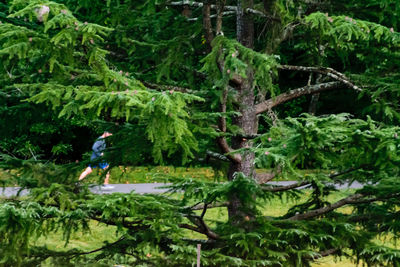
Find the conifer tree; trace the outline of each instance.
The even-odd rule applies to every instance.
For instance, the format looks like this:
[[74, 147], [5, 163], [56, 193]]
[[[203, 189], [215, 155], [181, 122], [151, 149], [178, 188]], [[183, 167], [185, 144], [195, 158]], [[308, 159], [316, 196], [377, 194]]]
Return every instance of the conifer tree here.
[[[0, 259], [2, 264], [18, 266], [37, 265], [47, 260], [54, 264], [118, 263], [139, 266], [192, 266], [196, 253], [195, 244], [202, 243], [202, 266], [309, 266], [312, 261], [329, 255], [343, 256], [372, 265], [397, 266], [400, 262], [399, 250], [374, 243], [377, 236], [398, 236], [399, 162], [400, 158], [398, 133], [399, 109], [399, 17], [400, 3], [394, 0], [376, 1], [245, 0], [187, 1], [138, 1], [14, 0], [0, 6], [0, 22], [1, 97], [18, 96], [18, 100], [33, 105], [45, 105], [60, 117], [88, 126], [95, 120], [114, 128], [114, 147], [105, 154], [111, 165], [139, 163], [143, 153], [149, 153], [157, 164], [178, 157], [184, 163], [195, 162], [206, 154], [228, 164], [227, 179], [223, 183], [206, 182], [193, 179], [176, 179], [169, 189], [184, 196], [180, 200], [167, 195], [112, 194], [95, 195], [76, 185], [76, 171], [82, 165], [72, 163], [64, 164], [34, 157], [22, 159], [1, 148], [1, 167], [23, 188], [30, 188], [30, 194], [23, 198], [3, 199], [0, 204]], [[66, 244], [74, 231], [90, 231], [91, 220], [118, 228], [116, 239], [93, 251], [70, 250], [57, 252], [33, 242], [53, 231], [62, 232]], [[263, 216], [263, 205], [275, 198], [295, 199], [306, 194], [306, 202], [293, 205], [283, 216]], [[364, 186], [336, 201], [329, 200], [337, 184], [356, 182]], [[204, 219], [211, 208], [227, 209], [228, 221], [213, 223]], [[289, 186], [273, 186], [266, 183], [279, 177], [297, 181]], [[266, 168], [271, 172], [263, 176], [256, 174], [255, 168]], [[200, 234], [202, 239], [188, 238], [188, 231]], [[351, 212], [341, 209], [350, 206]]]

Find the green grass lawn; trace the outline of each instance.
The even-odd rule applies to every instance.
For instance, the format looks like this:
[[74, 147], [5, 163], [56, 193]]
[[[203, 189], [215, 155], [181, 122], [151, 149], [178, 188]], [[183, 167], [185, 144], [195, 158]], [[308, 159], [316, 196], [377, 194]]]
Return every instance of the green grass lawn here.
[[[110, 178], [110, 183], [119, 184], [132, 183], [143, 183], [166, 182], [170, 181], [173, 178], [183, 178], [202, 179], [210, 181], [226, 181], [226, 177], [222, 171], [215, 170], [210, 167], [185, 167], [163, 166], [141, 166], [137, 167], [129, 166], [119, 166], [111, 169]], [[99, 182], [99, 175], [103, 174], [102, 170], [95, 169], [85, 180], [90, 183]], [[290, 177], [276, 176], [273, 181], [297, 180], [297, 177]], [[309, 173], [316, 172], [316, 170], [300, 170], [299, 173], [306, 176]], [[257, 174], [267, 173], [271, 170], [263, 169], [256, 169]], [[77, 172], [77, 177], [80, 175]]]
[[[214, 169], [210, 167], [185, 167], [163, 166], [121, 166], [117, 167], [113, 167], [110, 171], [110, 183], [115, 184], [153, 183], [158, 182], [167, 182], [171, 180], [171, 178], [182, 178], [203, 179], [209, 181], [226, 181], [226, 177], [223, 172]], [[0, 186], [19, 186], [12, 179], [12, 172], [0, 170]], [[94, 171], [84, 179], [84, 183], [101, 183], [103, 179], [101, 176], [104, 170], [94, 169]], [[274, 178], [274, 181], [296, 180], [299, 177], [288, 177], [278, 176]], [[299, 173], [306, 176], [309, 173], [316, 172], [316, 170], [300, 170]], [[271, 172], [267, 169], [256, 169], [256, 174], [261, 174]], [[76, 172], [76, 177], [77, 181], [81, 172]]]

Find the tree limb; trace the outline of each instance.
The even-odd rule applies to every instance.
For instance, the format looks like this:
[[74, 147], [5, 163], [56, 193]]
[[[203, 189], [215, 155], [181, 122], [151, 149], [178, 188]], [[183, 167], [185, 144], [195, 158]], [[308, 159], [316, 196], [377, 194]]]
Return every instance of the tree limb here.
[[341, 82], [329, 82], [325, 83], [307, 86], [291, 90], [275, 97], [267, 100], [256, 105], [256, 114], [259, 114], [269, 110], [276, 106], [288, 101], [299, 97], [305, 95], [312, 94], [324, 91], [335, 89], [340, 87]]
[[388, 196], [384, 198], [377, 198], [377, 197], [362, 199], [367, 196], [366, 195], [358, 193], [342, 199], [332, 204], [318, 209], [312, 210], [302, 214], [297, 214], [287, 219], [292, 220], [301, 220], [308, 219], [325, 214], [333, 210], [341, 207], [348, 204], [355, 204], [368, 203], [393, 197], [400, 194], [396, 194]]
[[[291, 184], [292, 185], [274, 187], [268, 186], [266, 185], [262, 186], [264, 191], [275, 192], [279, 192], [297, 188], [303, 186], [310, 184], [312, 183], [309, 181], [301, 181], [303, 182], [299, 182]], [[341, 172], [337, 172], [329, 175], [330, 176], [328, 177], [332, 179], [342, 175], [347, 174], [365, 167], [365, 165], [355, 168], [352, 168], [345, 170]]]
[[[188, 0], [184, 0], [180, 1], [177, 1], [168, 3], [168, 5], [173, 6], [181, 6], [186, 5], [194, 7], [204, 7], [205, 3], [192, 1]], [[245, 8], [247, 9], [244, 9], [244, 12], [255, 15], [270, 19], [276, 21], [281, 22], [280, 18], [274, 17], [270, 15], [264, 13], [258, 10], [253, 9], [249, 8]], [[225, 11], [232, 11], [237, 12], [237, 7], [235, 6], [224, 6], [223, 9]], [[218, 6], [216, 5], [210, 5], [210, 8], [214, 10], [218, 10]]]
[[293, 189], [310, 184], [312, 183], [308, 181], [304, 181], [302, 182], [298, 182], [290, 185], [284, 186], [273, 187], [269, 186], [262, 186], [262, 188], [264, 191], [275, 192], [279, 192], [288, 190]]
[[196, 225], [196, 226], [191, 225], [187, 224], [184, 223], [179, 225], [179, 227], [191, 230], [206, 235], [208, 238], [216, 240], [220, 237], [217, 234], [210, 230], [210, 229], [204, 221], [203, 218], [197, 215], [191, 214], [193, 215], [186, 215], [186, 216], [192, 223]]
[[209, 238], [215, 240], [219, 238], [219, 236], [213, 232], [208, 229], [209, 228], [203, 229], [202, 229], [199, 227], [198, 227], [191, 225], [183, 223], [184, 224], [179, 224], [179, 227], [182, 228], [197, 232], [205, 235]]
[[86, 255], [94, 253], [105, 249], [111, 247], [124, 240], [125, 240], [125, 238], [123, 235], [121, 238], [114, 242], [106, 245], [97, 249], [91, 250], [91, 251], [76, 253], [74, 256]]
[[[207, 204], [207, 208], [211, 208], [226, 207], [228, 206], [229, 202], [218, 202], [211, 204]], [[203, 210], [204, 206], [204, 203], [199, 204], [201, 203], [198, 204], [189, 208], [192, 210]]]
[[308, 72], [312, 72], [322, 74], [332, 78], [341, 82], [353, 89], [360, 92], [361, 90], [362, 89], [352, 83], [345, 75], [331, 68], [325, 67], [309, 67], [301, 66], [285, 65], [281, 65], [277, 67], [279, 68], [277, 69], [286, 70], [290, 70]]
[[233, 150], [229, 145], [224, 137], [217, 137], [217, 142], [222, 151], [227, 154], [226, 157], [234, 162], [240, 163], [241, 161], [241, 155], [239, 154], [232, 154]]

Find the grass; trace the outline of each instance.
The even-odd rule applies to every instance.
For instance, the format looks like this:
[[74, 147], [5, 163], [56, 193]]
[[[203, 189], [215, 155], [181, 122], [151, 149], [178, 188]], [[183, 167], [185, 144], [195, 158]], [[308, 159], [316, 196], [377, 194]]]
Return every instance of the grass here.
[[[203, 179], [209, 181], [227, 181], [226, 176], [222, 171], [216, 170], [210, 167], [185, 167], [163, 166], [120, 166], [114, 167], [110, 170], [110, 183], [115, 184], [127, 184], [144, 183], [167, 182], [171, 181], [171, 178], [182, 178]], [[13, 180], [11, 174], [16, 172], [14, 171], [4, 171], [0, 169], [0, 186], [18, 186]], [[83, 180], [87, 183], [101, 183], [103, 178], [101, 176], [104, 170], [94, 169], [94, 171]], [[295, 177], [285, 177], [279, 175], [274, 178], [274, 181], [280, 181], [295, 180], [299, 178]], [[308, 174], [316, 172], [318, 170], [299, 170], [299, 174], [305, 176]], [[271, 172], [267, 169], [256, 169], [256, 173], [260, 175]], [[79, 171], [76, 175], [77, 180], [80, 174]]]
[[[116, 184], [152, 183], [159, 182], [167, 182], [171, 180], [171, 178], [183, 178], [202, 179], [210, 181], [227, 181], [226, 177], [223, 172], [214, 169], [210, 167], [185, 167], [163, 166], [140, 166], [136, 167], [128, 166], [119, 166], [111, 169], [110, 178], [110, 182]], [[102, 170], [95, 169], [85, 180], [91, 183], [99, 181], [99, 175], [103, 174]], [[274, 181], [285, 181], [298, 179], [295, 177], [284, 177], [280, 175], [274, 178]], [[299, 170], [299, 173], [304, 176], [311, 173], [314, 173], [318, 170]], [[264, 173], [268, 173], [271, 171], [267, 169], [256, 169], [256, 173], [259, 175]], [[80, 176], [78, 172], [77, 177]]]

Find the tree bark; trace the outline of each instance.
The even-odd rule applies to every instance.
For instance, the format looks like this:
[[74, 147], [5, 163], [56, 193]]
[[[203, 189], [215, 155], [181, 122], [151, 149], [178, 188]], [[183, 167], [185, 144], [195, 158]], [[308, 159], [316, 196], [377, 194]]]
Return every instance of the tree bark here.
[[[238, 110], [241, 115], [233, 119], [233, 123], [239, 127], [242, 131], [242, 135], [248, 136], [257, 134], [258, 126], [255, 104], [255, 98], [253, 86], [254, 71], [250, 67], [247, 71], [247, 77], [236, 88], [238, 92]], [[249, 48], [253, 48], [254, 42], [254, 24], [252, 16], [244, 12], [245, 9], [253, 7], [253, 0], [238, 0], [237, 23], [237, 40], [243, 45]], [[255, 156], [253, 152], [248, 151], [243, 153], [240, 162], [232, 162], [228, 171], [228, 180], [234, 180], [234, 174], [240, 172], [249, 177], [255, 177], [254, 162]], [[237, 224], [246, 219], [252, 218], [254, 207], [246, 207], [239, 199], [236, 195], [233, 195], [228, 206], [228, 214], [233, 223]], [[253, 141], [239, 136], [232, 137], [232, 149], [238, 149], [252, 146]]]
[[202, 14], [203, 12], [203, 26], [205, 38], [207, 44], [208, 52], [212, 51], [211, 50], [211, 43], [214, 37], [212, 30], [212, 25], [210, 16], [211, 4], [207, 1], [206, 1], [203, 7]]

